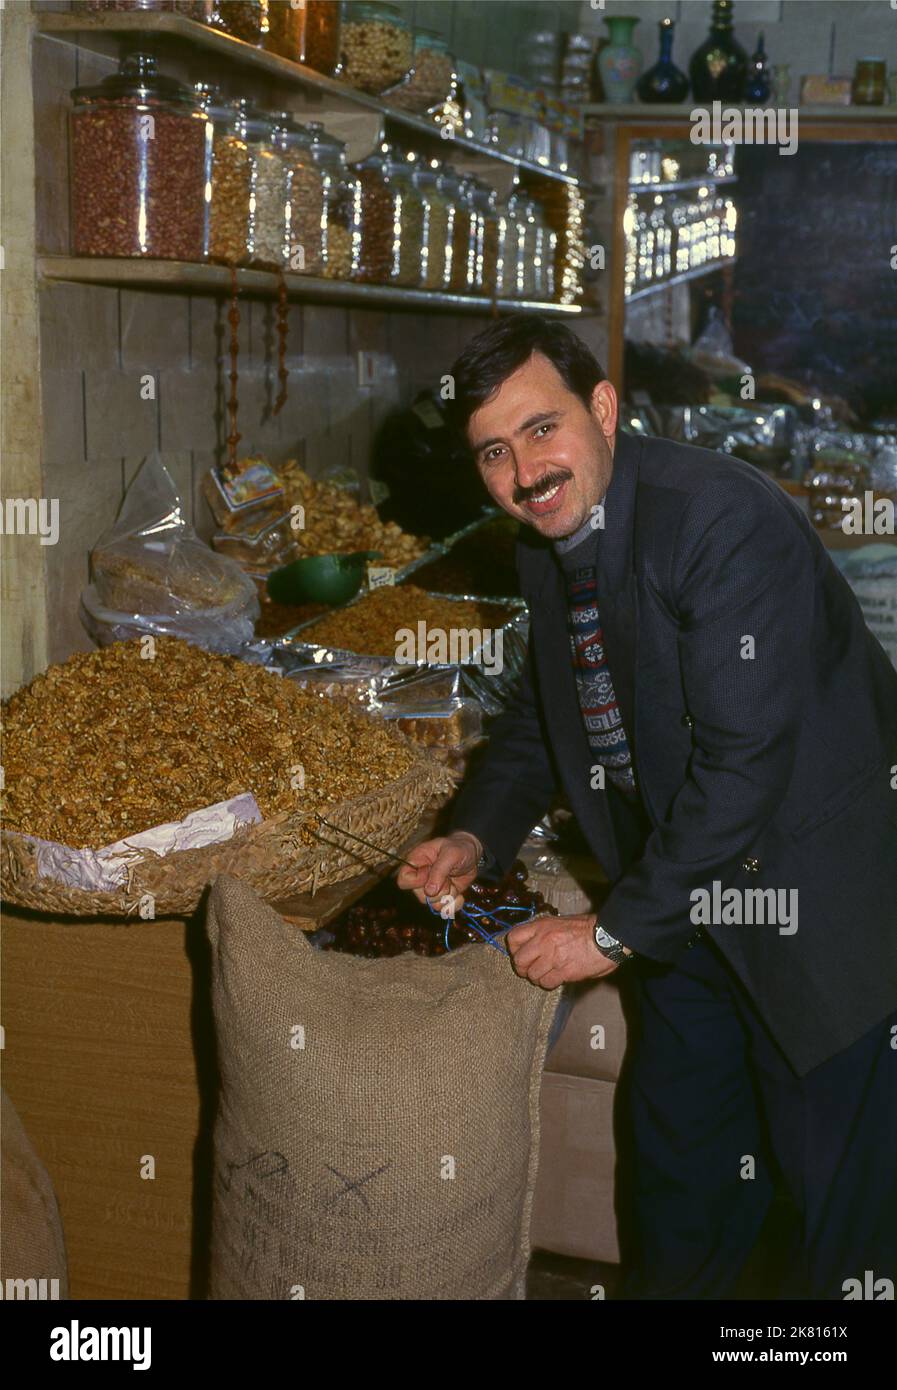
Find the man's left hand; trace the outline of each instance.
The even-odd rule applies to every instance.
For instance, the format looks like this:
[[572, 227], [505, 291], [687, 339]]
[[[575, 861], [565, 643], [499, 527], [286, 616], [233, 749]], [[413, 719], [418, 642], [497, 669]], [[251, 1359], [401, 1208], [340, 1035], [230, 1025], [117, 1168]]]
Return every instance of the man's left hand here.
[[564, 983], [608, 975], [619, 968], [618, 964], [604, 956], [595, 943], [594, 928], [598, 919], [595, 915], [581, 916], [540, 917], [514, 927], [505, 937], [515, 972], [546, 990], [551, 990]]

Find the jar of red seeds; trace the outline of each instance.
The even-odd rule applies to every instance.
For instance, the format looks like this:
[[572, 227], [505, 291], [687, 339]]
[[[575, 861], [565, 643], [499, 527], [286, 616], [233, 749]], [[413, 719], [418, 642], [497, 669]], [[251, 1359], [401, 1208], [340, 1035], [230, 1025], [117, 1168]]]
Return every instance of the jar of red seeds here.
[[112, 257], [152, 257], [189, 261], [202, 260], [204, 233], [204, 166], [207, 120], [191, 89], [157, 71], [154, 56], [135, 52], [124, 59], [118, 72], [94, 86], [74, 89], [71, 123], [71, 201], [72, 249], [74, 255]]

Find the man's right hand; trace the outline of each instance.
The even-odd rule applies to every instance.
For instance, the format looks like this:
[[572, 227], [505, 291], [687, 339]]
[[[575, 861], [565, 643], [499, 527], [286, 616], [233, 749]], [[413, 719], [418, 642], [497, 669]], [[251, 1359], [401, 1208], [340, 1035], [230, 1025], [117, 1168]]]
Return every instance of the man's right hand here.
[[478, 861], [483, 852], [483, 846], [476, 836], [467, 831], [456, 831], [446, 837], [436, 837], [417, 846], [406, 855], [409, 865], [403, 865], [398, 872], [396, 880], [399, 887], [413, 891], [419, 901], [425, 902], [427, 898], [439, 900], [446, 894], [452, 893], [455, 909], [463, 904], [463, 894], [476, 877]]

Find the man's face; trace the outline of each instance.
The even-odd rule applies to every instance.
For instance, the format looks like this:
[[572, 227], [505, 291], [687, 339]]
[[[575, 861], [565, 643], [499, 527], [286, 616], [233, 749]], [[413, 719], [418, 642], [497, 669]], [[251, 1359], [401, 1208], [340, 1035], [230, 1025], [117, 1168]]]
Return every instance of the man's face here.
[[506, 379], [494, 396], [472, 414], [466, 432], [480, 474], [493, 500], [507, 512], [553, 540], [569, 536], [583, 524], [603, 497], [610, 482], [618, 406], [613, 386], [604, 380], [595, 387], [589, 409], [566, 385], [556, 368], [544, 355], [535, 351], [526, 363]]

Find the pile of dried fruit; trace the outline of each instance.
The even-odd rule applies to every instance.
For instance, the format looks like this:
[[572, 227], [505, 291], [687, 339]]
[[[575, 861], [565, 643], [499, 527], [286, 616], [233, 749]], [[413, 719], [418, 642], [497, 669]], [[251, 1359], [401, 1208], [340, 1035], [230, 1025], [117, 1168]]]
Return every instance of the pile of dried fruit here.
[[[140, 638], [74, 657], [39, 676], [4, 703], [4, 771], [3, 812], [5, 828], [82, 848], [96, 848], [245, 792], [253, 792], [264, 817], [299, 809], [318, 810], [392, 782], [409, 770], [416, 755], [381, 721], [372, 720], [343, 702], [329, 702], [279, 676], [230, 656], [213, 655], [174, 638], [156, 637], [154, 659], [143, 658]], [[303, 828], [302, 838], [311, 844], [314, 836]]]
[[[371, 958], [396, 955], [409, 950], [426, 957], [445, 954], [446, 922], [407, 892], [402, 892], [392, 880], [367, 894], [364, 900], [352, 906], [329, 926], [335, 937], [324, 949]], [[518, 859], [501, 882], [494, 884], [474, 883], [466, 890], [464, 908], [472, 915], [469, 923], [460, 912], [448, 930], [449, 950], [471, 942], [484, 942], [483, 931], [491, 935], [524, 920], [529, 916], [557, 915], [557, 909], [547, 903], [539, 892], [527, 887], [527, 868]]]
[[[303, 641], [366, 655], [396, 656], [399, 629], [411, 629], [416, 635], [418, 622], [425, 621], [428, 633], [447, 633], [498, 628], [507, 618], [497, 605], [482, 604], [468, 600], [448, 600], [433, 596], [411, 583], [398, 586], [383, 586], [372, 591], [357, 602], [335, 611], [316, 621], [298, 635]], [[426, 652], [421, 652], [419, 660], [426, 659]]]
[[429, 546], [428, 538], [405, 534], [395, 522], [382, 522], [374, 506], [358, 504], [345, 489], [331, 483], [314, 480], [292, 459], [278, 470], [284, 486], [287, 506], [301, 505], [304, 509], [304, 528], [294, 531], [300, 556], [363, 550], [378, 550], [383, 553], [379, 564], [400, 568], [421, 556]]

